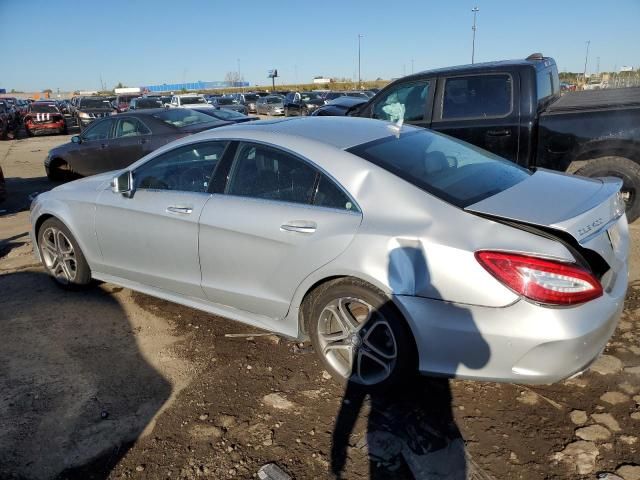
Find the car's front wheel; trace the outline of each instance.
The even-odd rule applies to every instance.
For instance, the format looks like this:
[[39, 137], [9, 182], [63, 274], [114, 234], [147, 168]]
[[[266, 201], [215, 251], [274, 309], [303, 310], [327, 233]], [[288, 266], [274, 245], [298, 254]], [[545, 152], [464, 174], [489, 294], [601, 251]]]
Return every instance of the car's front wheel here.
[[346, 278], [330, 282], [321, 288], [319, 292], [312, 297], [307, 326], [313, 345], [325, 368], [334, 378], [367, 387], [383, 387], [397, 382], [415, 371], [415, 345], [409, 329], [400, 313], [387, 296], [373, 287], [359, 280]]
[[60, 286], [70, 288], [89, 284], [91, 280], [91, 272], [88, 264], [77, 242], [69, 230], [62, 222], [55, 218], [48, 218], [41, 226], [38, 232], [38, 246], [44, 267], [55, 282]]

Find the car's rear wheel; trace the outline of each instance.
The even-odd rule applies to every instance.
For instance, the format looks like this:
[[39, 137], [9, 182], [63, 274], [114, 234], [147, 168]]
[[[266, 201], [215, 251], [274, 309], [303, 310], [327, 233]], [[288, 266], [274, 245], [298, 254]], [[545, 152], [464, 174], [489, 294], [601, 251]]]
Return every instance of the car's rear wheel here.
[[640, 165], [628, 158], [616, 156], [607, 156], [589, 160], [587, 164], [575, 173], [579, 175], [593, 178], [611, 176], [619, 178], [623, 181], [621, 192], [626, 205], [626, 214], [629, 222], [636, 220], [640, 215]]
[[415, 346], [410, 332], [403, 318], [389, 299], [381, 292], [364, 282], [354, 279], [340, 279], [323, 286], [312, 298], [307, 328], [314, 347], [326, 370], [336, 379], [367, 387], [381, 387], [396, 383], [414, 371], [415, 363]]
[[284, 116], [287, 117], [289, 116], [289, 112], [288, 108], [285, 107], [284, 112]]
[[43, 264], [47, 272], [58, 285], [68, 288], [83, 286], [89, 284], [91, 280], [91, 272], [88, 264], [77, 242], [69, 230], [62, 222], [55, 218], [48, 218], [41, 226], [38, 233], [38, 244]]

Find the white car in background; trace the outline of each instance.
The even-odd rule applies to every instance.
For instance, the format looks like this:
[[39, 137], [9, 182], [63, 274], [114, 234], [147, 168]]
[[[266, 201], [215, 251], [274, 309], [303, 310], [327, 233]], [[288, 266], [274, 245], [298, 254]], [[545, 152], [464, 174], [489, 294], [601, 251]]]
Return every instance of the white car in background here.
[[170, 107], [175, 108], [182, 108], [203, 107], [211, 107], [203, 95], [197, 94], [182, 94], [180, 95], [173, 95], [169, 104], [166, 104]]

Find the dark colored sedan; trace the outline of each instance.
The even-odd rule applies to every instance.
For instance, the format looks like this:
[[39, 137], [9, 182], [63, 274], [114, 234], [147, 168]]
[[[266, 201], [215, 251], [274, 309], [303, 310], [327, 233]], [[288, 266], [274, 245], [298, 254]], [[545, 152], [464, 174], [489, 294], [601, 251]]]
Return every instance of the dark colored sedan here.
[[367, 103], [368, 99], [348, 96], [343, 96], [335, 99], [315, 110], [312, 114], [314, 116], [344, 116], [349, 114], [349, 112], [355, 109], [359, 106]]
[[291, 116], [296, 115], [305, 116], [309, 115], [317, 108], [325, 104], [324, 100], [319, 92], [291, 92], [285, 97], [284, 106], [284, 112], [285, 116]]
[[79, 135], [72, 137], [70, 143], [51, 149], [44, 163], [47, 176], [53, 180], [65, 180], [80, 176], [86, 176], [124, 168], [156, 149], [178, 138], [209, 129], [230, 124], [230, 122], [218, 120], [208, 115], [187, 108], [173, 109], [158, 108], [154, 109], [133, 111], [97, 120]]
[[218, 120], [235, 123], [240, 123], [257, 120], [260, 118], [245, 115], [241, 113], [232, 110], [221, 108], [214, 108], [207, 107], [203, 108], [193, 108], [193, 110], [203, 113], [212, 117]]

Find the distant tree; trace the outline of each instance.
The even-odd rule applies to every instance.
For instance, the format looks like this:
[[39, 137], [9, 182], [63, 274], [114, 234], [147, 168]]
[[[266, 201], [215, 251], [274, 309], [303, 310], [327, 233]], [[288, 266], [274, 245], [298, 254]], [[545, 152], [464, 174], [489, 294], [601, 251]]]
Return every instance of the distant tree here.
[[52, 89], [45, 89], [41, 91], [43, 92], [41, 93], [45, 93], [50, 94], [53, 92]]
[[238, 83], [243, 81], [243, 77], [236, 71], [227, 72], [225, 76], [225, 82], [229, 84], [230, 85], [234, 85]]
[[114, 88], [114, 89], [117, 88], [126, 88], [126, 86], [121, 83], [123, 82], [118, 82], [118, 83]]
[[23, 91], [17, 90], [16, 90], [12, 88], [10, 92], [11, 93], [24, 93]]

